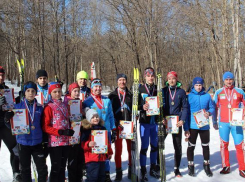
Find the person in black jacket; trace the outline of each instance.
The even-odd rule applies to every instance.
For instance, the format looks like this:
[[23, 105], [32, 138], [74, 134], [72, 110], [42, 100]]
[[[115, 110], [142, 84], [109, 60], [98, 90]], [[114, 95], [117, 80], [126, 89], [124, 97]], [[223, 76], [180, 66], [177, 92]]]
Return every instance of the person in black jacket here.
[[[182, 176], [179, 170], [182, 154], [182, 146], [181, 142], [182, 138], [182, 126], [184, 123], [186, 119], [188, 110], [188, 105], [187, 101], [186, 92], [182, 89], [180, 88], [181, 84], [181, 83], [177, 81], [177, 73], [173, 71], [172, 71], [167, 74], [167, 77], [168, 81], [166, 82], [166, 86], [163, 90], [163, 110], [164, 116], [175, 115], [179, 116], [179, 120], [177, 124], [178, 128], [179, 127], [179, 133], [177, 134], [172, 134], [172, 137], [175, 151], [174, 160], [175, 158], [175, 163], [174, 172], [176, 177], [182, 177]], [[164, 125], [166, 121], [164, 119]]]
[[147, 156], [146, 156], [149, 145], [150, 144], [151, 145], [150, 158], [151, 167], [150, 168], [150, 175], [156, 178], [160, 177], [158, 173], [159, 168], [156, 164], [157, 160], [158, 142], [158, 137], [157, 133], [158, 129], [157, 124], [157, 116], [146, 116], [146, 112], [149, 108], [149, 104], [145, 102], [146, 97], [155, 96], [157, 96], [157, 87], [158, 86], [154, 85], [155, 73], [154, 69], [150, 67], [149, 67], [145, 69], [144, 75], [146, 83], [146, 84], [140, 86], [139, 89], [139, 104], [140, 116], [139, 120], [140, 124], [141, 148], [140, 155], [140, 161], [142, 178], [141, 181], [148, 181], [146, 167], [146, 162]]
[[[123, 127], [124, 126], [120, 125], [120, 120], [129, 121], [131, 121], [132, 103], [132, 94], [128, 89], [126, 86], [127, 80], [127, 78], [125, 74], [119, 74], [118, 73], [117, 78], [118, 87], [112, 92], [108, 96], [111, 101], [114, 115], [116, 124], [117, 137], [115, 141], [115, 156], [116, 172], [116, 176], [115, 181], [121, 181], [122, 179], [122, 164], [121, 160], [122, 150], [122, 141], [123, 141], [119, 136], [119, 130], [123, 131]], [[129, 160], [128, 167], [129, 165], [128, 172], [128, 177], [130, 180], [131, 176], [131, 141], [130, 139], [126, 139], [128, 155], [128, 162]]]
[[[18, 182], [22, 181], [21, 174], [20, 176], [19, 161], [19, 157], [15, 155], [14, 151], [16, 151], [17, 147], [16, 137], [13, 135], [12, 135], [11, 131], [5, 124], [4, 118], [5, 116], [6, 111], [3, 111], [2, 109], [2, 105], [6, 103], [6, 99], [4, 96], [0, 95], [0, 148], [2, 139], [3, 141], [7, 147], [10, 153], [10, 163], [12, 167], [13, 175], [13, 181]], [[10, 88], [6, 86], [4, 82], [5, 76], [5, 72], [4, 68], [0, 66], [0, 89], [6, 89]]]

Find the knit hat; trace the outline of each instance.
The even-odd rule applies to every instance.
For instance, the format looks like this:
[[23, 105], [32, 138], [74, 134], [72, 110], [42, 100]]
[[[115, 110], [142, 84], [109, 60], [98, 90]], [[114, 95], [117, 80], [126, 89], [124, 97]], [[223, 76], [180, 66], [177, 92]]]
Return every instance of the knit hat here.
[[203, 85], [204, 84], [204, 80], [200, 77], [196, 77], [193, 79], [192, 86], [194, 86], [195, 84], [199, 84]]
[[234, 77], [233, 73], [229, 72], [225, 72], [223, 75], [223, 81], [226, 79], [234, 79]]
[[83, 79], [87, 79], [88, 81], [89, 77], [88, 74], [86, 73], [88, 72], [86, 72], [83, 70], [77, 73], [77, 77], [76, 80]]
[[61, 84], [58, 82], [51, 82], [47, 85], [49, 86], [48, 91], [49, 94], [51, 94], [51, 93], [54, 89], [59, 88], [61, 89]]
[[148, 75], [152, 75], [155, 76], [155, 72], [153, 68], [149, 67], [147, 68], [146, 68], [144, 72], [144, 76]]
[[85, 108], [86, 116], [86, 120], [90, 122], [91, 122], [91, 118], [92, 119], [94, 115], [98, 115], [97, 111], [93, 109], [87, 108]]
[[91, 83], [91, 88], [94, 89], [92, 88], [96, 85], [102, 86], [101, 81], [99, 78], [97, 78], [93, 79], [93, 81]]
[[5, 74], [5, 71], [3, 67], [1, 65], [0, 67], [0, 73]]
[[75, 88], [79, 88], [80, 89], [79, 85], [75, 82], [71, 84], [70, 84], [68, 89], [69, 93], [70, 95], [71, 93]]
[[177, 80], [178, 78], [177, 72], [173, 71], [170, 71], [169, 73], [168, 71], [167, 78], [171, 77], [175, 77]]
[[32, 82], [33, 81], [29, 81], [25, 83], [23, 89], [24, 93], [25, 93], [27, 89], [32, 88], [36, 91], [37, 94], [37, 87], [36, 83]]
[[117, 80], [118, 82], [119, 78], [125, 78], [127, 82], [127, 76], [124, 74], [117, 74]]
[[36, 79], [38, 79], [40, 77], [48, 77], [48, 75], [46, 71], [44, 70], [38, 70], [36, 74]]

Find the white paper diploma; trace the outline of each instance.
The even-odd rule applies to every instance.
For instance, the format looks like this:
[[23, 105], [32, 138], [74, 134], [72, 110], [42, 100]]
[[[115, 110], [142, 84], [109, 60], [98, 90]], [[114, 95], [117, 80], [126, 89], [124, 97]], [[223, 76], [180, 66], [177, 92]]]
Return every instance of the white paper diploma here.
[[77, 122], [71, 121], [71, 129], [73, 129], [75, 131], [73, 135], [74, 136], [69, 137], [69, 143], [70, 145], [79, 144], [80, 142], [80, 134], [81, 136], [80, 131], [81, 125], [81, 121]]
[[196, 123], [199, 128], [203, 127], [207, 125], [209, 125], [209, 119], [206, 118], [204, 114], [205, 114], [206, 110], [205, 112], [205, 109], [202, 109], [198, 111], [193, 113], [193, 115], [195, 119]]
[[96, 143], [96, 145], [92, 149], [92, 153], [100, 154], [104, 154], [108, 152], [108, 134], [107, 130], [92, 130], [91, 133], [91, 137], [92, 135], [91, 141], [97, 142]]
[[133, 122], [131, 121], [120, 121], [120, 123], [123, 127], [123, 130], [119, 132], [119, 138], [126, 139], [133, 139]]
[[149, 107], [147, 111], [146, 110], [146, 114], [147, 116], [158, 115], [160, 114], [159, 104], [159, 100], [157, 96], [153, 96], [155, 97], [147, 97], [145, 100], [145, 102], [149, 104]]
[[230, 123], [232, 124], [230, 125], [237, 126], [243, 126], [244, 122], [244, 108], [232, 108], [232, 119]]
[[44, 106], [43, 92], [42, 94], [42, 92], [38, 92], [36, 96], [34, 97], [38, 100], [36, 101], [43, 106]]
[[30, 133], [29, 121], [28, 116], [28, 111], [25, 109], [13, 109], [13, 111], [15, 114], [13, 118], [11, 120], [11, 127], [12, 133], [13, 135], [28, 134]]
[[0, 91], [0, 95], [1, 95], [5, 96], [6, 102], [7, 103], [2, 105], [2, 109], [3, 111], [12, 110], [14, 107], [15, 100], [14, 95], [14, 89], [12, 88], [10, 89], [1, 89]]
[[177, 127], [177, 124], [179, 120], [179, 116], [166, 116], [167, 124], [167, 133], [176, 134], [180, 133], [179, 132], [179, 127]]
[[81, 109], [81, 105], [80, 100], [71, 100], [68, 102], [70, 114], [70, 120], [73, 121], [77, 121], [82, 119]]

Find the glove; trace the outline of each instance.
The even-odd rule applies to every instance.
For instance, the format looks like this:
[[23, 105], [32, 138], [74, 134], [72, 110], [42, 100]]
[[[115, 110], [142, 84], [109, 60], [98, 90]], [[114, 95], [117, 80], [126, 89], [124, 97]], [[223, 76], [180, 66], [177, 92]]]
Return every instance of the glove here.
[[69, 136], [73, 136], [74, 132], [75, 131], [71, 129], [68, 129], [64, 130], [58, 130], [59, 135]]
[[6, 99], [5, 96], [0, 96], [0, 106], [1, 106], [6, 103]]
[[116, 130], [112, 130], [111, 139], [111, 143], [114, 143], [116, 139], [117, 135], [117, 134]]
[[118, 124], [118, 130], [123, 131], [124, 127], [120, 124], [119, 126]]
[[4, 118], [5, 122], [9, 122], [12, 117], [14, 116], [14, 112], [13, 111], [9, 111], [5, 113], [5, 117]]

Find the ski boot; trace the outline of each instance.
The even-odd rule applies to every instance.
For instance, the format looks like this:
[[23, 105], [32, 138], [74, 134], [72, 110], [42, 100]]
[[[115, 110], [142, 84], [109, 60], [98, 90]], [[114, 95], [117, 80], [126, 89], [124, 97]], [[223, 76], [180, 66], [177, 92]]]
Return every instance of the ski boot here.
[[229, 174], [230, 172], [230, 167], [224, 167], [220, 172], [220, 174]]
[[239, 173], [241, 177], [245, 178], [245, 170], [239, 170]]
[[210, 177], [214, 176], [213, 175], [212, 171], [210, 169], [210, 164], [209, 163], [205, 163], [204, 161], [203, 166], [203, 167], [207, 176]]
[[106, 174], [105, 178], [105, 182], [112, 182], [110, 178], [110, 172], [109, 171], [105, 171], [107, 172], [104, 174]]
[[160, 174], [159, 176], [157, 169], [156, 164], [151, 164], [150, 171], [150, 176], [155, 177], [153, 178], [159, 179], [160, 178]]
[[128, 166], [128, 179], [131, 179], [131, 166]]
[[179, 170], [180, 169], [176, 168], [174, 169], [175, 177], [182, 177], [182, 175]]
[[146, 168], [147, 167], [143, 167], [142, 165], [141, 170], [141, 182], [147, 182], [148, 180]]
[[13, 182], [22, 182], [22, 178], [20, 173], [14, 173], [13, 176]]
[[116, 177], [114, 181], [115, 182], [120, 182], [122, 179], [122, 170], [123, 169], [119, 168], [117, 169], [116, 170]]
[[194, 165], [188, 165], [188, 174], [189, 176], [193, 176], [194, 178], [195, 174], [194, 169]]

